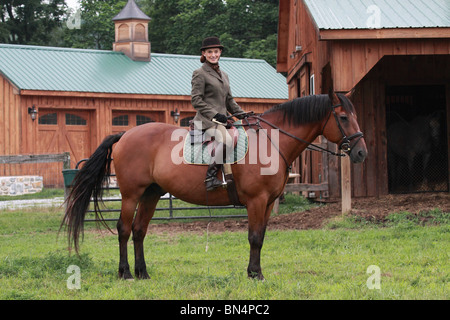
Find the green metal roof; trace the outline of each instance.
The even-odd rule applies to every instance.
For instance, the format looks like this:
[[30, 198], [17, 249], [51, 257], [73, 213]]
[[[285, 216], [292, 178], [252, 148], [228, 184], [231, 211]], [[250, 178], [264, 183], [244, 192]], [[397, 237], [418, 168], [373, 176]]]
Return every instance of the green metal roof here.
[[366, 29], [370, 28], [373, 21], [374, 14], [379, 14], [379, 20], [380, 24], [374, 28], [417, 28], [440, 27], [450, 27], [450, 0], [304, 0], [305, 3], [319, 29]]
[[[133, 61], [121, 52], [93, 50], [15, 45], [0, 44], [0, 72], [17, 87], [22, 90], [66, 91], [81, 92], [141, 94], [174, 95], [190, 95], [191, 89], [191, 80], [193, 71], [201, 66], [198, 56], [162, 54], [152, 53], [150, 62], [141, 62]], [[278, 72], [264, 60], [229, 58], [222, 57], [220, 61], [221, 68], [228, 73], [230, 80], [233, 96], [244, 98], [288, 99], [288, 88], [285, 77]]]

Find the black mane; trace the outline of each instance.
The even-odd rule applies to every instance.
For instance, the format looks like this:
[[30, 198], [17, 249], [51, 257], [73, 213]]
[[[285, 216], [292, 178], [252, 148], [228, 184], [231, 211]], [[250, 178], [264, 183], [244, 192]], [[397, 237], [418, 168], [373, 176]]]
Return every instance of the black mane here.
[[[284, 121], [289, 121], [290, 124], [298, 125], [321, 121], [327, 116], [330, 111], [332, 105], [329, 96], [325, 94], [314, 95], [297, 98], [287, 102], [274, 106], [263, 114], [267, 114], [275, 112], [283, 112], [284, 117]], [[341, 102], [345, 112], [350, 113], [354, 112], [354, 107], [350, 100], [344, 94], [336, 93]]]

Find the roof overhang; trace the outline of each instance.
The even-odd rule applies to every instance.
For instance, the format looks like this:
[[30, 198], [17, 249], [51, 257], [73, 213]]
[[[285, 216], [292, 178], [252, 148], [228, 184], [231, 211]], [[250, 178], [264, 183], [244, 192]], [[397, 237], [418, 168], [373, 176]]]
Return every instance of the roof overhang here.
[[[60, 91], [32, 90], [27, 90], [23, 89], [19, 91], [20, 95], [25, 96], [47, 96], [70, 97], [78, 97], [101, 98], [133, 99], [154, 100], [164, 100], [187, 101], [191, 101], [191, 95], [172, 95], [150, 94], [141, 94], [119, 93], [110, 93], [88, 92]], [[233, 97], [237, 102], [244, 103], [262, 103], [279, 104], [287, 101], [287, 99], [279, 99], [257, 98]]]
[[328, 40], [345, 40], [350, 39], [354, 40], [371, 39], [412, 39], [416, 38], [420, 39], [429, 38], [450, 38], [450, 27], [437, 27], [435, 28], [394, 28], [390, 29], [386, 28], [378, 29], [323, 29], [319, 30], [319, 40], [325, 41]]

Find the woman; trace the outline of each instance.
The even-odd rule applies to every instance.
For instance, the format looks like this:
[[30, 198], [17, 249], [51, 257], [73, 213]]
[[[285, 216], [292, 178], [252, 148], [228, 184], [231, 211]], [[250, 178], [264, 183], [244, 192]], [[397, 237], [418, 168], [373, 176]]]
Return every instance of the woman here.
[[[227, 184], [217, 179], [217, 173], [220, 168], [224, 158], [224, 150], [231, 152], [233, 145], [232, 139], [225, 128], [227, 124], [227, 111], [233, 114], [244, 113], [240, 106], [236, 103], [231, 94], [230, 86], [228, 76], [218, 65], [223, 48], [218, 37], [208, 37], [203, 40], [201, 49], [201, 56], [200, 60], [204, 65], [193, 72], [192, 81], [191, 101], [193, 106], [197, 111], [194, 121], [195, 126], [197, 130], [205, 130], [209, 136], [214, 137], [215, 145], [215, 152], [211, 157], [211, 162], [208, 167], [205, 182], [207, 191], [210, 191], [225, 184]], [[224, 175], [231, 174], [231, 164], [224, 164]]]

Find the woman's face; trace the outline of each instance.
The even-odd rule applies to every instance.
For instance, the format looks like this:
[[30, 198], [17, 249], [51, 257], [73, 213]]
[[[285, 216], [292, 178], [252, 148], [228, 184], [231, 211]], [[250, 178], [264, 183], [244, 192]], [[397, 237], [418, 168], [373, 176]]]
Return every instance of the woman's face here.
[[203, 51], [203, 55], [204, 55], [207, 61], [213, 64], [217, 64], [219, 61], [221, 54], [222, 50], [219, 48], [210, 48]]

